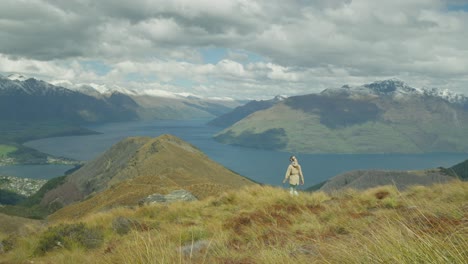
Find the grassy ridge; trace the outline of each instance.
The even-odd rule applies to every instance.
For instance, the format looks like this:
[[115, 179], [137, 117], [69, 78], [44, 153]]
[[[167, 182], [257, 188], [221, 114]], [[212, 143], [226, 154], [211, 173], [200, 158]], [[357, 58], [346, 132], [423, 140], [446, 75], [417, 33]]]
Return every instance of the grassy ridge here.
[[[292, 197], [285, 191], [278, 188], [262, 186], [253, 186], [196, 202], [114, 209], [89, 215], [81, 219], [71, 219], [55, 222], [45, 231], [35, 231], [24, 237], [17, 237], [12, 250], [0, 256], [0, 262], [21, 263], [32, 261], [36, 263], [242, 263], [465, 263], [468, 258], [467, 208], [468, 196], [468, 182], [455, 181], [451, 183], [429, 187], [413, 187], [401, 194], [391, 185], [360, 192], [350, 190], [330, 195], [319, 192], [310, 194], [302, 192], [299, 197]], [[100, 230], [99, 236], [93, 236], [96, 248], [87, 247], [89, 230]], [[58, 240], [64, 239], [66, 249], [59, 246], [44, 247], [52, 242], [51, 237]], [[56, 230], [78, 230], [76, 235], [71, 236]], [[73, 244], [72, 237], [80, 238]], [[45, 248], [41, 254], [34, 253]]]

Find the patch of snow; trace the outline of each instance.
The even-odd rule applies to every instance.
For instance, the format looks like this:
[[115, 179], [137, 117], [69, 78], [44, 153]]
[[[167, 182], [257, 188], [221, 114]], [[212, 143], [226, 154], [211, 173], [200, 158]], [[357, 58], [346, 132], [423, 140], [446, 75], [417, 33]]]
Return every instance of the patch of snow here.
[[279, 102], [284, 100], [288, 98], [286, 95], [276, 95], [272, 100], [276, 102]]
[[30, 79], [20, 74], [14, 73], [15, 74], [11, 74], [6, 77], [9, 79], [15, 81], [24, 81], [28, 79]]
[[138, 93], [141, 95], [145, 95], [157, 97], [171, 98], [175, 98], [179, 97], [175, 94], [171, 92], [162, 90], [152, 89], [146, 89], [148, 90], [143, 90]]
[[447, 89], [427, 88], [416, 88], [412, 87], [400, 80], [396, 79], [388, 79], [390, 80], [379, 81], [359, 86], [355, 86], [345, 85], [340, 88], [329, 88], [324, 90], [319, 94], [333, 96], [343, 95], [358, 98], [386, 96], [398, 99], [402, 99], [409, 98], [409, 96], [432, 96], [441, 98], [452, 103], [463, 104], [468, 103], [468, 97], [461, 94], [457, 94]]
[[235, 99], [228, 97], [208, 97], [205, 99], [216, 101], [227, 101], [232, 102], [236, 101]]

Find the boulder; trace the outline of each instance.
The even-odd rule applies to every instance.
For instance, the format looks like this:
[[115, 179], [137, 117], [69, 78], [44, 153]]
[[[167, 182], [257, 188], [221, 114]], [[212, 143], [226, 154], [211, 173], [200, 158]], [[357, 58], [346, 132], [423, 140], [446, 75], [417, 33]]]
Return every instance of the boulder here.
[[150, 195], [141, 201], [140, 200], [140, 204], [144, 204], [163, 203], [169, 203], [177, 201], [193, 201], [198, 200], [194, 195], [189, 192], [185, 190], [175, 190], [168, 194], [164, 195], [157, 193]]

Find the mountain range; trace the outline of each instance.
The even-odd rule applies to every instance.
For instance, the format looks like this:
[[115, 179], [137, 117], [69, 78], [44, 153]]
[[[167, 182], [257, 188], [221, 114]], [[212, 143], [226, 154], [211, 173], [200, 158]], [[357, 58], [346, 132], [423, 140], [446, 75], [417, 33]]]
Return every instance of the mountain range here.
[[132, 90], [117, 86], [108, 87], [104, 85], [88, 84], [74, 85], [68, 82], [57, 82], [50, 83], [33, 78], [28, 78], [18, 74], [13, 74], [6, 77], [0, 76], [0, 120], [65, 120], [69, 122], [82, 123], [109, 122], [143, 119], [178, 119], [201, 118], [213, 118], [228, 112], [233, 108], [243, 103], [229, 98], [203, 98], [192, 95], [179, 94], [155, 90]]
[[98, 98], [64, 88], [56, 86], [46, 82], [32, 78], [26, 78], [22, 76], [14, 75], [9, 78], [0, 77], [0, 120], [5, 121], [30, 121], [45, 120], [50, 121], [65, 120], [72, 123], [90, 123], [106, 121], [123, 121], [134, 120], [138, 118], [137, 111], [138, 105], [130, 98], [118, 93], [113, 93], [106, 97]]
[[131, 89], [115, 85], [108, 85], [91, 83], [87, 84], [77, 84], [66, 81], [52, 81], [53, 84], [62, 86], [68, 89], [100, 98], [109, 96], [110, 94], [117, 93], [123, 94], [133, 99], [139, 105], [138, 114], [141, 119], [191, 119], [196, 118], [211, 119], [230, 111], [235, 107], [246, 102], [229, 98], [213, 97], [204, 98], [193, 94], [172, 92], [163, 90], [145, 88], [139, 89]]
[[353, 87], [346, 85], [340, 88], [327, 89], [317, 94], [311, 94], [290, 97], [267, 108], [253, 113], [220, 132], [214, 137], [220, 142], [242, 146], [302, 153], [410, 153], [433, 152], [468, 152], [468, 98], [451, 92], [434, 89], [422, 89], [414, 88], [401, 81], [393, 79]]

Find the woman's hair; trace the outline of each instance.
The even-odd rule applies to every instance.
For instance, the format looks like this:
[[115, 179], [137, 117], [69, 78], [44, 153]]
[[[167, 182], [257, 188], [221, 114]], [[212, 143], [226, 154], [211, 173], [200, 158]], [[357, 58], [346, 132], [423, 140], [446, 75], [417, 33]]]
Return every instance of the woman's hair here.
[[296, 160], [297, 161], [296, 157], [293, 155], [291, 156], [290, 156], [289, 160], [292, 161]]

